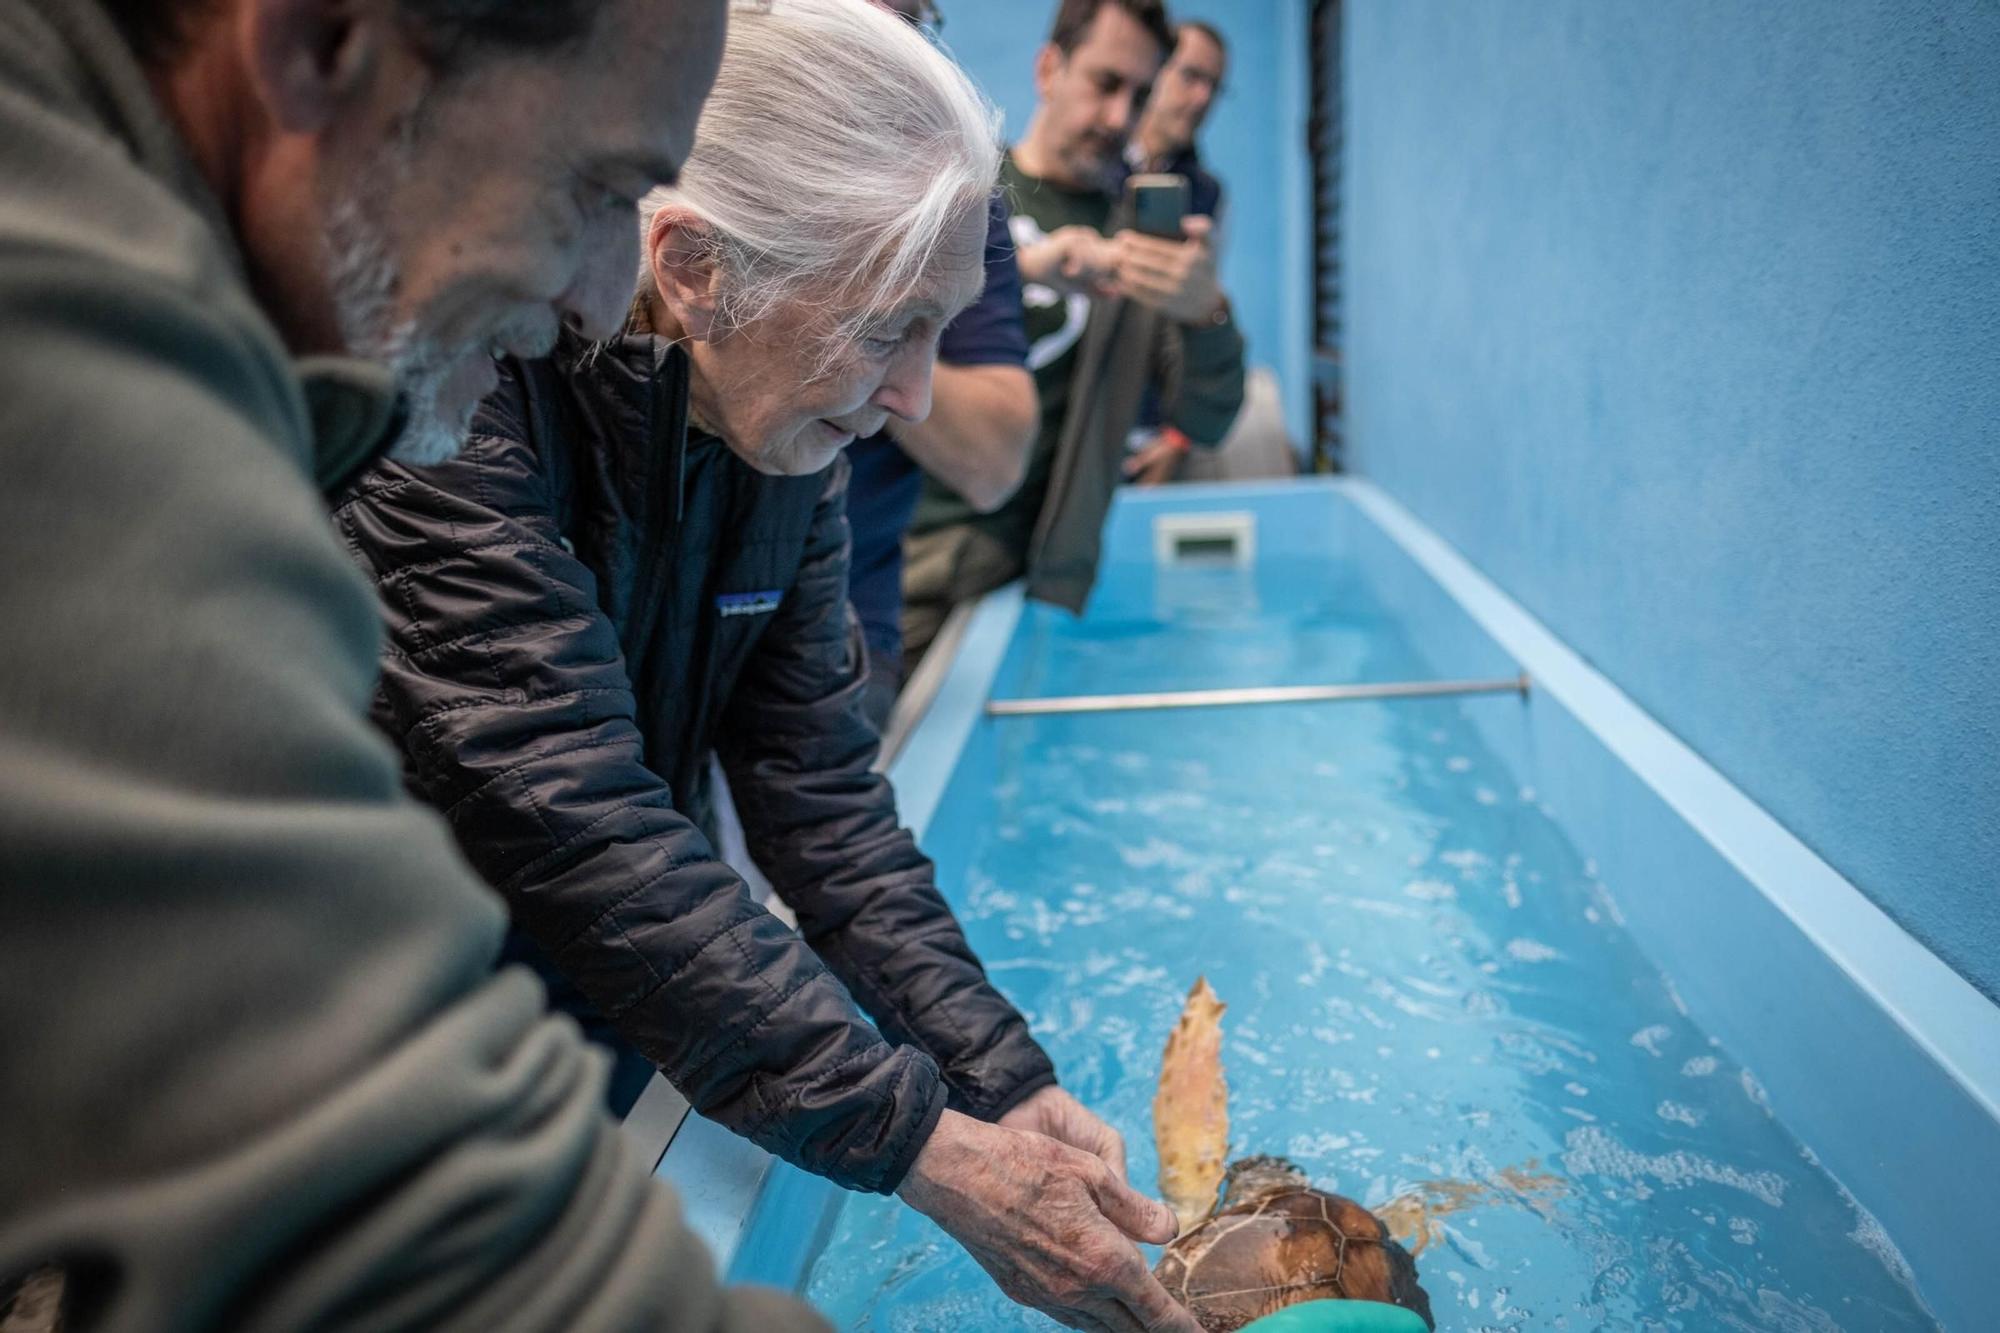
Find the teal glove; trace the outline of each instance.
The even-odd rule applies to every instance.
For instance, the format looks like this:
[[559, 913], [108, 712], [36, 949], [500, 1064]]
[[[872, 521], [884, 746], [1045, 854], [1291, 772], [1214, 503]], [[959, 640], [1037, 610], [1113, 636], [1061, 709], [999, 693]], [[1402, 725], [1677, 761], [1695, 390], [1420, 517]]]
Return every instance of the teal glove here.
[[1318, 1300], [1294, 1305], [1246, 1325], [1240, 1333], [1429, 1333], [1424, 1321], [1412, 1311], [1393, 1305], [1362, 1301]]

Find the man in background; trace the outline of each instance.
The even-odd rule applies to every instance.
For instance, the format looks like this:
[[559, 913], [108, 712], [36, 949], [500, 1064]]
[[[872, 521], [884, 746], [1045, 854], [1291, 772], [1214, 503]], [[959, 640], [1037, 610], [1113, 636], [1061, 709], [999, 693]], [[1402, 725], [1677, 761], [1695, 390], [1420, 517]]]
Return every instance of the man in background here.
[[1079, 611], [1094, 581], [1101, 531], [1145, 390], [1158, 388], [1167, 421], [1196, 443], [1212, 446], [1224, 437], [1243, 399], [1243, 344], [1217, 279], [1208, 218], [1188, 217], [1180, 241], [1137, 234], [1121, 226], [1122, 153], [1173, 41], [1160, 0], [1064, 0], [1035, 66], [1039, 108], [1002, 168], [1012, 205], [1033, 371], [1042, 417], [1023, 483], [1008, 501], [987, 513], [935, 477], [927, 479], [906, 548], [904, 650], [912, 664], [927, 648], [952, 607], [1026, 574], [1030, 596]]
[[492, 972], [506, 914], [458, 856], [443, 822], [404, 795], [400, 765], [367, 720], [384, 613], [333, 537], [320, 498], [389, 444], [411, 460], [449, 456], [494, 377], [493, 356], [545, 352], [563, 321], [594, 337], [617, 329], [636, 271], [636, 199], [677, 172], [717, 66], [726, 7], [710, 0], [9, 0], [0, 24], [0, 683], [0, 1293], [30, 1273], [43, 1301], [59, 1285], [73, 1326], [112, 1330], [324, 1328], [794, 1330], [825, 1327], [795, 1302], [717, 1288], [708, 1257], [599, 1108], [604, 1066], [523, 970]]
[[[1224, 189], [1218, 179], [1204, 167], [1195, 141], [1221, 89], [1227, 65], [1227, 46], [1218, 29], [1206, 23], [1190, 20], [1177, 26], [1174, 52], [1163, 69], [1123, 158], [1129, 174], [1158, 173], [1181, 175], [1189, 182], [1190, 214], [1212, 219], [1211, 245], [1220, 245]], [[1143, 486], [1172, 480], [1193, 442], [1165, 419], [1156, 394], [1149, 393], [1142, 407], [1132, 452], [1124, 465], [1125, 476]]]
[[[1021, 286], [1005, 199], [996, 193], [985, 251], [985, 286], [979, 300], [955, 320], [940, 337], [929, 418], [913, 425], [894, 418], [883, 433], [849, 446], [848, 516], [851, 530], [850, 596], [870, 654], [866, 708], [878, 731], [886, 726], [903, 678], [902, 625], [903, 544], [927, 471], [982, 514], [1005, 502], [1021, 481], [1040, 418], [1034, 382], [1025, 367], [1028, 349], [1022, 311]], [[930, 0], [876, 0], [883, 7], [934, 33], [944, 19]]]
[[1227, 65], [1227, 44], [1218, 29], [1204, 22], [1189, 20], [1179, 24], [1173, 53], [1162, 71], [1123, 159], [1133, 173], [1170, 173], [1184, 176], [1190, 181], [1190, 214], [1212, 218], [1219, 226], [1223, 205], [1223, 189], [1218, 179], [1205, 168], [1196, 140], [1223, 86]]

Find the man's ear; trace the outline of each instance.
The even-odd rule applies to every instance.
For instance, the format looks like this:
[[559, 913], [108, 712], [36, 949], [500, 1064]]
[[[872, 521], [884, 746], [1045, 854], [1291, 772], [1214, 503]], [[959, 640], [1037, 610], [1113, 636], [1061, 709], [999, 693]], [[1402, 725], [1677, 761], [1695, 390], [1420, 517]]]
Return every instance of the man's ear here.
[[1046, 100], [1066, 59], [1061, 49], [1052, 42], [1042, 45], [1037, 54], [1034, 67], [1034, 78], [1038, 98]]
[[309, 134], [324, 129], [344, 107], [367, 93], [370, 83], [380, 75], [388, 45], [396, 33], [392, 0], [249, 0], [243, 7], [238, 34], [244, 64], [259, 96], [269, 108], [273, 119], [284, 131]]
[[683, 335], [697, 341], [714, 341], [720, 332], [717, 312], [722, 275], [713, 255], [710, 226], [688, 211], [670, 206], [661, 208], [649, 222], [646, 240], [647, 265], [658, 297]]

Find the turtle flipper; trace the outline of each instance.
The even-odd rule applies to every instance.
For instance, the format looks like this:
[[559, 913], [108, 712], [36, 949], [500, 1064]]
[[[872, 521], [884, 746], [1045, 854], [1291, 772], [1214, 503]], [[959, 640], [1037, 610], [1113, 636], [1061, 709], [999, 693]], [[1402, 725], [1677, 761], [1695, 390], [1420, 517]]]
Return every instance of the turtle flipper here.
[[1220, 1017], [1226, 1008], [1203, 978], [1198, 978], [1168, 1039], [1153, 1109], [1161, 1194], [1175, 1213], [1183, 1233], [1211, 1213], [1223, 1174], [1228, 1140], [1227, 1087], [1220, 1059]]
[[1385, 1236], [1383, 1248], [1390, 1275], [1391, 1298], [1393, 1303], [1417, 1314], [1431, 1330], [1436, 1327], [1427, 1291], [1420, 1285], [1416, 1265], [1410, 1253], [1396, 1241]]

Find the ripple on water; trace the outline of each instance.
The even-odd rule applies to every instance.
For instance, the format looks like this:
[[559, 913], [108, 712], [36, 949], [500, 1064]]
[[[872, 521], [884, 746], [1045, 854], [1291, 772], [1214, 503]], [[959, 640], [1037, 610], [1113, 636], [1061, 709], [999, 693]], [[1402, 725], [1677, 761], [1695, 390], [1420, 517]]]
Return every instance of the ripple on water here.
[[1661, 1119], [1693, 1128], [1699, 1127], [1705, 1117], [1705, 1113], [1682, 1103], [1664, 1099], [1657, 1105], [1656, 1114]]
[[1441, 880], [1433, 879], [1417, 879], [1405, 885], [1402, 892], [1407, 896], [1422, 902], [1446, 903], [1455, 902], [1458, 896], [1456, 887]]
[[1562, 1162], [1571, 1175], [1591, 1175], [1632, 1182], [1648, 1182], [1673, 1191], [1702, 1182], [1739, 1190], [1776, 1209], [1783, 1208], [1787, 1182], [1775, 1172], [1764, 1170], [1744, 1172], [1684, 1150], [1655, 1156], [1629, 1149], [1602, 1128], [1572, 1129], [1566, 1136]]
[[1442, 852], [1437, 859], [1457, 871], [1463, 878], [1474, 878], [1493, 865], [1492, 858], [1484, 853], [1470, 849], [1462, 849]]
[[1296, 1135], [1288, 1142], [1287, 1153], [1293, 1160], [1302, 1164], [1315, 1163], [1351, 1148], [1355, 1142], [1354, 1136], [1329, 1132], [1307, 1135]]
[[1651, 1025], [1633, 1034], [1629, 1040], [1632, 1045], [1644, 1050], [1651, 1055], [1657, 1057], [1662, 1055], [1662, 1045], [1673, 1037], [1672, 1029], [1664, 1025]]
[[1517, 962], [1537, 963], [1557, 960], [1563, 957], [1560, 951], [1534, 940], [1518, 938], [1509, 941], [1505, 947], [1505, 952]]

